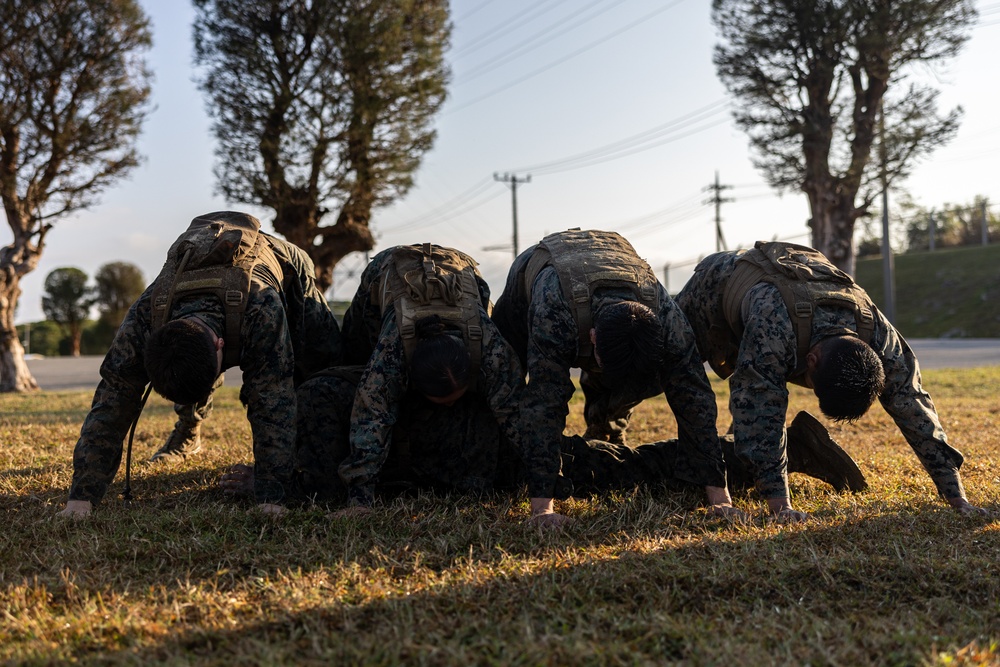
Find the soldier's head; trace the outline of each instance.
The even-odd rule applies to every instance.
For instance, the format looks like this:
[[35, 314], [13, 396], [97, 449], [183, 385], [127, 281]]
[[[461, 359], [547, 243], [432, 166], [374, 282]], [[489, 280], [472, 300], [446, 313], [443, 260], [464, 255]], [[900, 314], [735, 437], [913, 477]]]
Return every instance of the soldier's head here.
[[223, 339], [219, 338], [210, 327], [197, 318], [189, 317], [170, 321], [151, 333], [146, 342], [144, 350], [144, 365], [154, 390], [166, 399], [176, 403], [186, 405], [200, 402], [208, 397], [217, 378], [221, 372]]
[[826, 416], [837, 421], [854, 421], [863, 416], [885, 387], [885, 377], [882, 363], [872, 348], [858, 338], [849, 335], [827, 337], [812, 348], [807, 356], [807, 382], [812, 386], [819, 401], [819, 407]]
[[594, 345], [596, 361], [608, 379], [621, 379], [644, 376], [658, 370], [662, 357], [663, 335], [662, 328], [656, 314], [649, 307], [634, 301], [623, 301], [602, 307], [595, 314], [591, 338]]
[[455, 403], [467, 390], [471, 382], [471, 359], [466, 344], [460, 335], [454, 335], [439, 316], [433, 315], [416, 321], [416, 331], [417, 341], [412, 353], [409, 366], [409, 375], [411, 386], [434, 403], [449, 406]]

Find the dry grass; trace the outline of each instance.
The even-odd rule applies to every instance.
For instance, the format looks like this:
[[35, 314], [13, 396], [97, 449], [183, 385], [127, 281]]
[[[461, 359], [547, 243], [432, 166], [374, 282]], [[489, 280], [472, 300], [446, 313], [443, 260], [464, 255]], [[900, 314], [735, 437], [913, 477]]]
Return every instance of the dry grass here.
[[[522, 499], [423, 496], [390, 502], [367, 520], [331, 520], [324, 508], [299, 510], [277, 523], [223, 497], [213, 486], [222, 468], [249, 457], [249, 432], [234, 390], [226, 390], [206, 428], [207, 452], [194, 461], [167, 469], [136, 464], [134, 485], [139, 501], [129, 509], [111, 496], [91, 519], [79, 523], [55, 520], [71, 476], [71, 452], [91, 397], [82, 393], [0, 396], [0, 501], [6, 526], [0, 536], [0, 661], [16, 664], [345, 664], [803, 664], [1000, 665], [1000, 520], [957, 516], [934, 497], [932, 484], [887, 417], [877, 408], [858, 425], [831, 429], [869, 475], [871, 491], [840, 496], [812, 479], [792, 476], [796, 504], [814, 515], [805, 525], [778, 525], [762, 520], [763, 503], [750, 493], [735, 500], [756, 518], [746, 525], [713, 519], [697, 509], [699, 497], [638, 491], [607, 500], [573, 501], [562, 506], [577, 522], [566, 531], [545, 534], [524, 524], [529, 509]], [[954, 444], [967, 454], [963, 471], [971, 501], [1000, 511], [1000, 368], [924, 374]], [[170, 430], [173, 414], [163, 402], [153, 402], [139, 426], [136, 459], [148, 457]], [[675, 428], [662, 399], [645, 403], [633, 424], [636, 440], [669, 437]], [[795, 390], [792, 408], [816, 410], [811, 396]], [[570, 428], [581, 428], [581, 404], [574, 403]], [[727, 399], [725, 386], [716, 384], [722, 407]]]

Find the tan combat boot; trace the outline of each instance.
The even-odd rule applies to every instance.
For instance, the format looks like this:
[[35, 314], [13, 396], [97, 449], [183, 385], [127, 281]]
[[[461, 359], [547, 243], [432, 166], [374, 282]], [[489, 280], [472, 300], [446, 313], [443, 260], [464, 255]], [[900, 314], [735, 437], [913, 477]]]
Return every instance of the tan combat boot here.
[[187, 422], [177, 421], [174, 429], [163, 446], [152, 455], [149, 462], [177, 460], [182, 460], [194, 455], [201, 451], [200, 422], [193, 425]]
[[802, 473], [829, 483], [837, 490], [863, 491], [868, 488], [865, 476], [851, 456], [834, 441], [825, 427], [813, 416], [807, 412], [803, 411], [798, 413], [787, 429], [787, 446], [788, 472]]

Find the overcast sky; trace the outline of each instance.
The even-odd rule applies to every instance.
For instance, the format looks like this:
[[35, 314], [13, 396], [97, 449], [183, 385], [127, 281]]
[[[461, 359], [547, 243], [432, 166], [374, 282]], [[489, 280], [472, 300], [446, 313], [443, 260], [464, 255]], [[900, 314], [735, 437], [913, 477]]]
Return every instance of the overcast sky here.
[[[706, 189], [717, 173], [731, 201], [722, 205], [723, 231], [728, 247], [745, 247], [764, 237], [808, 242], [808, 207], [803, 195], [775, 196], [751, 165], [746, 138], [732, 123], [727, 95], [711, 64], [716, 37], [707, 0], [457, 0], [452, 4], [453, 44], [448, 56], [454, 72], [448, 99], [437, 120], [438, 138], [416, 175], [416, 185], [403, 200], [372, 215], [378, 250], [399, 244], [429, 241], [463, 250], [478, 259], [496, 298], [501, 291], [512, 256], [511, 192], [493, 173], [532, 177], [518, 188], [519, 245], [522, 250], [548, 233], [574, 227], [618, 230], [629, 239], [662, 279], [669, 263], [668, 289], [678, 292], [699, 257], [715, 251], [714, 214]], [[152, 19], [154, 44], [148, 60], [155, 75], [154, 104], [139, 146], [146, 160], [130, 177], [107, 192], [93, 209], [56, 223], [37, 270], [23, 279], [17, 323], [44, 319], [40, 303], [44, 276], [57, 267], [76, 266], [91, 275], [105, 262], [123, 260], [138, 264], [150, 281], [157, 274], [169, 245], [196, 215], [222, 209], [240, 209], [259, 215], [269, 229], [269, 212], [225, 201], [215, 193], [213, 143], [203, 99], [193, 83], [191, 25], [194, 9], [180, 0], [139, 0]], [[919, 203], [928, 207], [970, 202], [978, 194], [1000, 202], [1000, 99], [996, 63], [1000, 62], [1000, 1], [979, 0], [980, 21], [960, 57], [927, 73], [942, 91], [942, 108], [962, 104], [966, 114], [957, 140], [922, 163], [905, 186]], [[366, 258], [356, 253], [339, 264], [330, 298], [350, 299]], [[0, 244], [10, 243], [10, 228], [0, 225]]]

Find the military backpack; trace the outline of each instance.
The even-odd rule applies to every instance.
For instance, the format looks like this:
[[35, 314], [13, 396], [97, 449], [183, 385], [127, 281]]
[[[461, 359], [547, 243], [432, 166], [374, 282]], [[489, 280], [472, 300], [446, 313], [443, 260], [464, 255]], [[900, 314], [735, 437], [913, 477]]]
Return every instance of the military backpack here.
[[470, 355], [471, 376], [478, 381], [482, 357], [483, 328], [480, 309], [491, 312], [492, 304], [480, 294], [477, 279], [479, 275], [476, 261], [460, 251], [428, 243], [393, 247], [390, 261], [379, 280], [372, 287], [373, 302], [380, 304], [381, 312], [385, 313], [389, 306], [393, 307], [408, 364], [417, 343], [417, 321], [437, 314], [447, 325], [460, 331]]
[[[850, 276], [839, 269], [817, 250], [805, 246], [784, 242], [770, 242], [758, 241], [752, 249], [746, 251], [737, 259], [732, 272], [723, 289], [722, 314], [724, 321], [712, 326], [727, 328], [740, 340], [744, 330], [741, 311], [743, 299], [752, 287], [764, 281], [777, 287], [791, 319], [796, 338], [796, 368], [792, 375], [797, 376], [804, 373], [812, 335], [813, 316], [816, 306], [833, 306], [853, 311], [858, 337], [869, 344], [874, 327], [874, 305], [864, 290], [859, 287]], [[734, 372], [736, 350], [730, 349], [727, 354], [708, 359], [714, 370], [724, 379]]]
[[207, 294], [217, 297], [223, 307], [225, 321], [223, 366], [227, 368], [239, 365], [241, 349], [240, 331], [249, 296], [251, 276], [256, 266], [264, 264], [274, 280], [273, 287], [280, 288], [284, 274], [258, 219], [244, 213], [223, 211], [197, 217], [169, 249], [166, 261], [154, 283], [152, 299], [151, 329], [156, 330], [168, 321], [174, 304], [178, 299], [194, 295]]
[[532, 286], [540, 271], [547, 266], [552, 266], [558, 275], [563, 294], [569, 303], [578, 329], [578, 348], [576, 365], [589, 364], [594, 356], [590, 333], [593, 326], [592, 300], [596, 290], [603, 288], [623, 288], [632, 292], [636, 301], [650, 308], [654, 313], [658, 311], [658, 290], [655, 275], [647, 263], [640, 258], [630, 243], [618, 233], [593, 230], [573, 229], [545, 236], [535, 248], [526, 266], [523, 285], [530, 304]]

